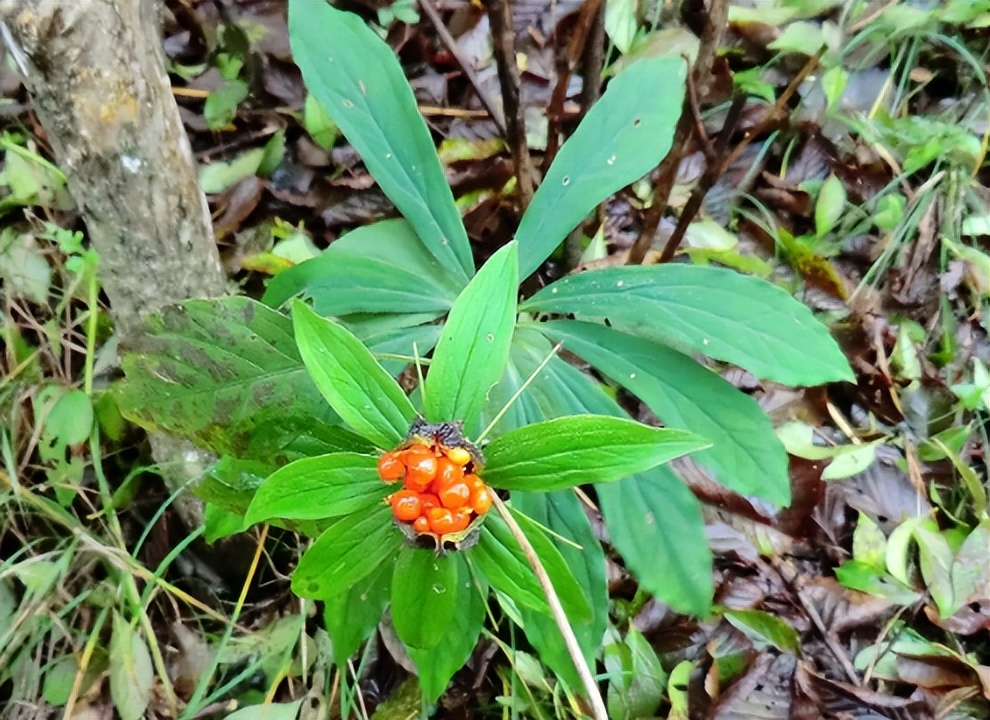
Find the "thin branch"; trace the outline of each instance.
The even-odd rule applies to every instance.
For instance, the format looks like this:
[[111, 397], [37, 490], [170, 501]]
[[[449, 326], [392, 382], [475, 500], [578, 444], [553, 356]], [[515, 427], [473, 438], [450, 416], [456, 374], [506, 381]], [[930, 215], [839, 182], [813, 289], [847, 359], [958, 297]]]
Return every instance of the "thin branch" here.
[[608, 720], [607, 710], [594, 677], [585, 659], [556, 592], [548, 575], [532, 545], [502, 500], [493, 492], [494, 503], [500, 515], [509, 528], [513, 536], [520, 545], [546, 597], [556, 624], [563, 637], [565, 645], [581, 679], [587, 698], [591, 704], [595, 720]]
[[[689, 100], [685, 101], [671, 150], [653, 175], [654, 192], [653, 203], [644, 215], [643, 226], [639, 235], [629, 253], [628, 264], [639, 264], [643, 262], [657, 232], [663, 213], [667, 206], [684, 150], [694, 131], [694, 126]], [[698, 54], [692, 70], [694, 85], [701, 99], [706, 96], [710, 84], [712, 64], [725, 31], [728, 20], [728, 0], [712, 0], [706, 13], [700, 0], [695, 0], [704, 14], [705, 23], [701, 34]]]
[[452, 54], [475, 91], [480, 101], [495, 124], [500, 134], [504, 136], [506, 132], [505, 121], [500, 110], [495, 102], [483, 88], [474, 69], [462, 52], [460, 47], [446, 27], [438, 11], [431, 0], [421, 0], [420, 6], [431, 22], [448, 51]]
[[534, 193], [533, 168], [526, 137], [526, 129], [520, 97], [520, 77], [516, 61], [515, 38], [513, 30], [512, 9], [508, 0], [486, 0], [485, 4], [490, 22], [493, 41], [493, 50], [501, 88], [505, 120], [505, 136], [512, 154], [516, 172], [521, 212], [527, 207]]

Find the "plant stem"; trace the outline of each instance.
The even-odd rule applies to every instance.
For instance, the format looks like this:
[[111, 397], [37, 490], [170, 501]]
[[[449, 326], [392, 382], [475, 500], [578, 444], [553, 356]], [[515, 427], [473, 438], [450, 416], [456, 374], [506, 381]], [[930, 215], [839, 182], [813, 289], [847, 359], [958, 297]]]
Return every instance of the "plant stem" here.
[[608, 720], [607, 710], [600, 692], [591, 670], [586, 661], [551, 581], [531, 544], [503, 501], [493, 492], [493, 503], [522, 549], [545, 595], [555, 622], [564, 640], [565, 645], [581, 679], [587, 698], [591, 704], [595, 720]]
[[493, 50], [501, 88], [505, 121], [505, 135], [512, 154], [517, 178], [520, 204], [520, 214], [525, 211], [534, 193], [533, 168], [526, 137], [526, 129], [520, 97], [520, 78], [516, 60], [511, 4], [506, 0], [486, 0], [484, 4], [488, 13], [493, 41]]

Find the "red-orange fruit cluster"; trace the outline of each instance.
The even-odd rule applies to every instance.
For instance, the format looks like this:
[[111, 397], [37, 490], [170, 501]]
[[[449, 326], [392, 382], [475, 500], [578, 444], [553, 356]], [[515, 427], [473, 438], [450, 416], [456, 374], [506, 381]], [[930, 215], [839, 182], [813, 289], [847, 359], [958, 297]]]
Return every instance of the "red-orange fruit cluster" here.
[[488, 512], [492, 504], [492, 490], [475, 474], [473, 457], [466, 449], [459, 447], [447, 447], [438, 443], [415, 442], [404, 448], [383, 454], [378, 463], [379, 476], [386, 482], [403, 481], [403, 488], [386, 498], [396, 520], [411, 526], [417, 534], [433, 534], [441, 536], [464, 531], [475, 518]]

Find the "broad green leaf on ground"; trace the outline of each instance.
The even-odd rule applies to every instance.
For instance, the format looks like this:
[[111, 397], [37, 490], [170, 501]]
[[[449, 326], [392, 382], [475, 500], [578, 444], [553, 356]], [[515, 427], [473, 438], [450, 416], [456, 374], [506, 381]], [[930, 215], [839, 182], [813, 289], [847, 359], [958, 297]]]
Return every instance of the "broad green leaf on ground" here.
[[604, 483], [613, 482], [634, 473], [643, 471], [709, 445], [707, 440], [691, 433], [664, 428], [655, 428], [627, 419], [606, 416], [583, 415], [557, 418], [517, 429], [499, 437], [486, 447], [485, 481], [494, 487], [511, 490], [549, 491], [590, 483]]
[[521, 310], [573, 314], [578, 318], [603, 322], [625, 332], [737, 365], [759, 377], [791, 385], [814, 385], [836, 381], [855, 380], [846, 358], [828, 332], [807, 307], [790, 296], [787, 292], [765, 281], [722, 268], [672, 264], [659, 265], [612, 268], [567, 276], [540, 291], [522, 305]]
[[692, 359], [663, 345], [595, 324], [564, 320], [541, 323], [534, 326], [554, 341], [563, 341], [565, 349], [579, 356], [644, 401], [667, 426], [692, 431], [711, 441], [713, 447], [692, 454], [692, 459], [711, 471], [722, 484], [744, 495], [757, 495], [782, 506], [789, 504], [790, 492], [787, 454], [774, 432], [770, 420], [755, 401]]
[[281, 468], [273, 474], [259, 487], [245, 516], [245, 524], [250, 525], [274, 518], [297, 520], [310, 520], [343, 516], [380, 501], [394, 489], [379, 479], [376, 456], [348, 453], [335, 453], [328, 455], [300, 459]]
[[969, 603], [990, 597], [990, 521], [985, 519], [971, 531], [957, 553], [952, 564], [950, 573], [954, 604], [956, 610]]
[[363, 641], [369, 637], [378, 625], [390, 597], [393, 567], [394, 563], [388, 559], [370, 574], [358, 581], [347, 591], [334, 595], [324, 602], [324, 619], [328, 633], [333, 643], [334, 660], [339, 667], [345, 667], [347, 661], [358, 649]]
[[416, 666], [423, 699], [428, 703], [434, 703], [443, 693], [454, 674], [465, 666], [475, 647], [484, 624], [488, 586], [483, 579], [474, 580], [466, 562], [462, 559], [458, 564], [458, 601], [442, 642], [442, 650], [425, 651], [408, 647], [409, 654]]
[[[586, 660], [592, 665], [606, 628], [608, 616], [608, 599], [606, 569], [604, 552], [576, 495], [569, 490], [550, 493], [535, 493], [517, 492], [512, 495], [513, 506], [537, 523], [549, 530], [549, 539], [560, 552], [589, 602], [592, 612], [591, 622], [581, 623], [570, 617], [571, 625]], [[581, 680], [566, 648], [561, 641], [559, 630], [551, 617], [520, 607], [525, 634], [544, 662], [573, 689], [581, 688]]]
[[114, 610], [112, 622], [113, 629], [108, 653], [109, 661], [110, 691], [114, 706], [123, 720], [138, 720], [143, 717], [150, 702], [154, 677], [151, 658], [145, 643], [130, 624]]
[[654, 650], [647, 639], [634, 628], [630, 628], [624, 639], [618, 639], [618, 633], [613, 630], [610, 634], [614, 640], [604, 646], [604, 662], [609, 680], [607, 697], [609, 716], [615, 720], [633, 720], [637, 718], [654, 716], [663, 698], [667, 677]]
[[473, 260], [466, 233], [427, 127], [417, 107], [416, 100], [395, 54], [357, 15], [338, 10], [325, 3], [308, 0], [291, 0], [289, 4], [289, 38], [294, 60], [301, 70], [306, 87], [330, 116], [361, 156], [371, 175], [413, 227], [428, 249], [449, 270], [465, 280], [474, 273]]
[[347, 424], [359, 434], [383, 448], [391, 448], [397, 445], [405, 435], [416, 414], [411, 402], [392, 377], [379, 365], [370, 352], [352, 333], [339, 324], [320, 317], [300, 300], [293, 304], [293, 320], [301, 357], [314, 381], [326, 400]]
[[347, 590], [356, 582], [369, 575], [383, 562], [397, 553], [404, 541], [402, 535], [393, 525], [390, 507], [382, 503], [359, 518], [345, 517], [337, 520], [323, 532], [301, 558], [292, 578], [292, 590], [301, 597], [313, 599], [326, 599]]
[[520, 222], [516, 237], [520, 245], [520, 275], [524, 278], [531, 275], [592, 209], [606, 198], [646, 174], [667, 155], [681, 113], [687, 65], [682, 58], [646, 58], [635, 63], [610, 82], [603, 96], [588, 112], [572, 136], [564, 143]]
[[800, 639], [796, 630], [781, 618], [771, 613], [759, 610], [740, 610], [726, 609], [724, 613], [725, 618], [735, 627], [749, 637], [765, 644], [771, 645], [781, 652], [790, 653], [796, 653], [799, 647]]
[[299, 708], [306, 698], [301, 698], [297, 701], [282, 703], [270, 703], [247, 706], [226, 716], [226, 720], [295, 720], [299, 712]]
[[464, 284], [462, 279], [452, 275], [426, 249], [406, 220], [391, 219], [358, 228], [336, 241], [319, 256], [303, 262], [280, 273], [270, 281], [262, 301], [273, 307], [280, 306], [292, 297], [299, 295], [310, 299], [317, 313], [324, 316], [341, 316], [353, 313], [446, 313]]
[[953, 559], [953, 552], [946, 538], [933, 523], [927, 522], [914, 527], [913, 535], [918, 546], [920, 567], [926, 588], [934, 601], [941, 617], [947, 618], [954, 614], [956, 608], [953, 597], [951, 570]]
[[[122, 361], [126, 379], [117, 391], [121, 414], [142, 426], [190, 439], [197, 444], [220, 454], [270, 456], [306, 433], [309, 425], [332, 417], [304, 367], [295, 342], [290, 319], [247, 297], [231, 297], [213, 300], [195, 300], [163, 309], [146, 320], [143, 332], [137, 334]], [[342, 440], [351, 435], [341, 430]]]
[[506, 366], [515, 319], [518, 278], [517, 246], [513, 241], [495, 253], [461, 293], [448, 316], [425, 381], [423, 408], [428, 419], [434, 422], [464, 420], [467, 432], [472, 435], [490, 389], [501, 377]]
[[459, 579], [459, 566], [465, 562], [459, 553], [449, 553], [439, 556], [431, 550], [404, 547], [396, 558], [393, 576], [391, 598], [391, 618], [397, 636], [408, 647], [443, 653], [444, 647], [436, 647], [449, 631], [459, 604], [463, 601]]
[[655, 595], [678, 612], [697, 615], [707, 613], [712, 599], [713, 587], [711, 575], [712, 559], [705, 533], [700, 504], [692, 493], [668, 467], [658, 467], [614, 484], [597, 486], [599, 500], [613, 543], [637, 578], [642, 589]]

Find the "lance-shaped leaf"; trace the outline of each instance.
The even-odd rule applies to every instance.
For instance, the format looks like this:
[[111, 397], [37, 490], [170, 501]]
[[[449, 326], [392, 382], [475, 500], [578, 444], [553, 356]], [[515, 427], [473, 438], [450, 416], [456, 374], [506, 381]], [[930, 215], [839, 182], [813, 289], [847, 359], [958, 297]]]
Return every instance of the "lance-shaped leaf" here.
[[303, 458], [281, 468], [266, 479], [258, 489], [245, 516], [245, 523], [249, 525], [273, 518], [292, 520], [311, 520], [342, 516], [373, 505], [395, 489], [378, 478], [377, 457], [350, 453], [335, 453], [311, 458]]
[[[483, 523], [478, 545], [471, 549], [470, 558], [492, 587], [508, 596], [519, 605], [547, 615], [550, 611], [545, 595], [522, 549], [505, 522], [493, 512]], [[512, 512], [524, 534], [530, 542], [545, 569], [567, 615], [577, 622], [588, 622], [591, 618], [591, 608], [572, 572], [560, 553], [538, 525], [521, 513]]]
[[727, 269], [679, 264], [611, 268], [568, 276], [543, 289], [521, 306], [523, 310], [571, 314], [582, 320], [608, 321], [613, 328], [740, 366], [758, 377], [792, 385], [815, 385], [828, 382], [855, 380], [849, 364], [830, 334], [807, 307], [771, 283]]
[[405, 435], [416, 413], [409, 399], [395, 381], [374, 358], [368, 349], [348, 330], [336, 323], [320, 317], [300, 300], [293, 304], [293, 320], [300, 354], [312, 379], [329, 404], [354, 431], [382, 448], [391, 448], [398, 444]]
[[479, 415], [490, 389], [500, 378], [506, 366], [516, 314], [516, 300], [518, 280], [517, 246], [513, 241], [495, 253], [461, 293], [451, 310], [436, 348], [425, 382], [424, 407], [427, 418], [434, 422], [464, 420], [466, 429], [470, 435], [477, 427]]
[[356, 15], [335, 9], [327, 3], [310, 0], [291, 0], [289, 7], [289, 38], [294, 60], [301, 70], [306, 87], [346, 136], [382, 189], [413, 227], [428, 249], [450, 271], [465, 279], [473, 273], [473, 262], [466, 233], [425, 122], [419, 112], [414, 95], [392, 50]]
[[432, 313], [439, 315], [448, 311], [465, 281], [453, 275], [428, 251], [406, 220], [391, 219], [358, 228], [332, 243], [320, 256], [305, 261], [280, 273], [270, 281], [262, 301], [273, 307], [278, 307], [297, 294], [310, 299], [316, 312], [324, 316], [341, 316], [354, 313], [376, 313], [407, 314]]
[[709, 447], [710, 442], [692, 433], [664, 428], [653, 428], [628, 419], [591, 415], [558, 418], [517, 429], [496, 439], [485, 448], [486, 464], [483, 472], [486, 482], [495, 487], [511, 490], [550, 491], [591, 483], [609, 483], [656, 466], [691, 452]]
[[437, 646], [449, 631], [458, 606], [462, 599], [459, 578], [459, 566], [465, 562], [458, 552], [438, 556], [432, 551], [406, 547], [401, 551], [396, 561], [392, 584], [391, 605], [392, 622], [398, 637], [407, 646], [427, 651]]
[[292, 590], [301, 597], [313, 599], [325, 599], [346, 591], [363, 578], [369, 575], [385, 561], [396, 554], [404, 541], [402, 535], [393, 525], [390, 507], [383, 503], [358, 517], [348, 516], [338, 519], [324, 531], [302, 557], [292, 577]]
[[332, 641], [334, 659], [339, 667], [345, 666], [348, 660], [358, 649], [361, 643], [373, 633], [381, 620], [383, 612], [389, 600], [393, 567], [394, 563], [387, 559], [370, 574], [358, 581], [347, 590], [326, 599], [324, 603], [324, 619], [328, 633]]
[[516, 236], [520, 246], [520, 270], [523, 278], [533, 273], [540, 265], [593, 208], [612, 194], [646, 174], [668, 154], [682, 106], [687, 65], [682, 58], [645, 58], [635, 63], [610, 82], [603, 96], [588, 112], [574, 133], [561, 148], [520, 223]]
[[704, 614], [709, 610], [713, 591], [711, 573], [712, 559], [705, 533], [700, 504], [693, 494], [668, 467], [659, 467], [610, 485], [597, 486], [598, 497], [613, 543], [637, 578], [642, 588], [662, 599], [679, 613]]
[[483, 578], [473, 578], [466, 561], [458, 562], [458, 601], [446, 631], [442, 647], [430, 650], [408, 649], [410, 657], [416, 665], [419, 682], [423, 698], [427, 703], [434, 703], [444, 691], [453, 675], [464, 666], [475, 648], [485, 621], [488, 586]]
[[713, 441], [712, 447], [692, 455], [694, 460], [711, 471], [720, 482], [740, 493], [760, 496], [780, 505], [789, 504], [790, 494], [787, 454], [774, 433], [770, 420], [755, 401], [692, 359], [666, 346], [595, 324], [564, 320], [541, 323], [534, 326], [555, 341], [563, 341], [565, 348], [592, 364], [600, 371], [639, 397], [668, 426], [695, 432]]

